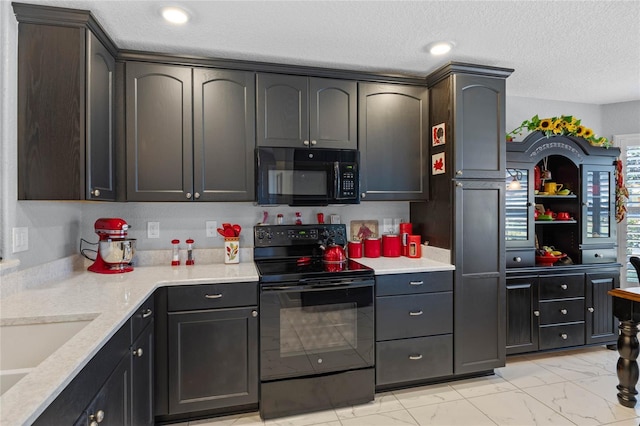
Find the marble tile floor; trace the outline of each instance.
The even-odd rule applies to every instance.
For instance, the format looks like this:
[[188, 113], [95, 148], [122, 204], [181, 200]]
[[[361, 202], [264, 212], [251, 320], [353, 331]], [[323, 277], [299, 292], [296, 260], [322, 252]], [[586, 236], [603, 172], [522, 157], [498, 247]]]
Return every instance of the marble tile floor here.
[[331, 426], [458, 425], [462, 426], [529, 425], [582, 425], [640, 426], [640, 403], [633, 409], [620, 406], [615, 395], [618, 382], [615, 371], [618, 353], [601, 346], [569, 351], [507, 357], [507, 366], [495, 370], [496, 375], [377, 394], [373, 403], [309, 414], [262, 421], [257, 412], [182, 423], [179, 426], [228, 426], [235, 425], [296, 426], [316, 425]]

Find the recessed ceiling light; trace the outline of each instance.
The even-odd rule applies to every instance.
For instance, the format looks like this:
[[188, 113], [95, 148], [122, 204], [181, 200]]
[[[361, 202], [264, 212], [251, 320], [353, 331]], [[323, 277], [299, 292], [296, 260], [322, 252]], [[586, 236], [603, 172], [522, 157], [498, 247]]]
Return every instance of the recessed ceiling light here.
[[452, 49], [453, 45], [453, 43], [449, 42], [437, 42], [430, 46], [429, 52], [433, 55], [442, 55], [447, 53]]
[[186, 23], [189, 19], [187, 12], [182, 9], [175, 7], [166, 7], [161, 10], [162, 17], [169, 22], [175, 24], [182, 24]]

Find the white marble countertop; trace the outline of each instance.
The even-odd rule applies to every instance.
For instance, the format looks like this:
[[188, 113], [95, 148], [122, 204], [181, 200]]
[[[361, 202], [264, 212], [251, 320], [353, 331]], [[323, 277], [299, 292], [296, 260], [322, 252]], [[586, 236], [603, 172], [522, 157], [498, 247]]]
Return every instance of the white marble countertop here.
[[[257, 281], [259, 277], [253, 262], [244, 262], [235, 265], [213, 264], [188, 267], [155, 266], [137, 267], [130, 273], [111, 275], [103, 275], [87, 272], [74, 272], [66, 277], [28, 288], [0, 299], [0, 325], [8, 325], [81, 320], [91, 320], [90, 323], [0, 397], [0, 424], [6, 426], [31, 424], [73, 379], [89, 361], [154, 291], [158, 286]], [[411, 259], [405, 257], [393, 258], [355, 258], [359, 262], [375, 269], [377, 275], [383, 274], [453, 270], [455, 266], [425, 258]]]

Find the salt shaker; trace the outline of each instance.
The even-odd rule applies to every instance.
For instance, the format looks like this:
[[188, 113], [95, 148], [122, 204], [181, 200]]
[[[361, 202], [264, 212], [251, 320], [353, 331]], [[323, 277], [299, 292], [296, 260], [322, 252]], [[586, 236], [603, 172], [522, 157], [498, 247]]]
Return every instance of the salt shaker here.
[[180, 265], [179, 250], [179, 242], [181, 242], [177, 239], [175, 239], [171, 241], [171, 242], [173, 246], [172, 253], [172, 259], [171, 264], [172, 266], [176, 266]]

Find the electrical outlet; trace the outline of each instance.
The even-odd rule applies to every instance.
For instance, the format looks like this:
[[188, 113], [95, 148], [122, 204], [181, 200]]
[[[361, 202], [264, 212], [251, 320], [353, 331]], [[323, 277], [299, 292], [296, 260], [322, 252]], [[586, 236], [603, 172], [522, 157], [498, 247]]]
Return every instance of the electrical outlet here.
[[393, 232], [393, 222], [391, 218], [383, 218], [383, 228], [382, 233], [385, 234], [392, 234]]
[[28, 250], [28, 227], [15, 227], [12, 229], [13, 245], [13, 253], [23, 252]]
[[206, 237], [213, 238], [211, 237], [216, 237], [217, 233], [217, 221], [206, 221]]
[[147, 222], [147, 237], [150, 238], [159, 238], [160, 236], [160, 223], [158, 222]]

